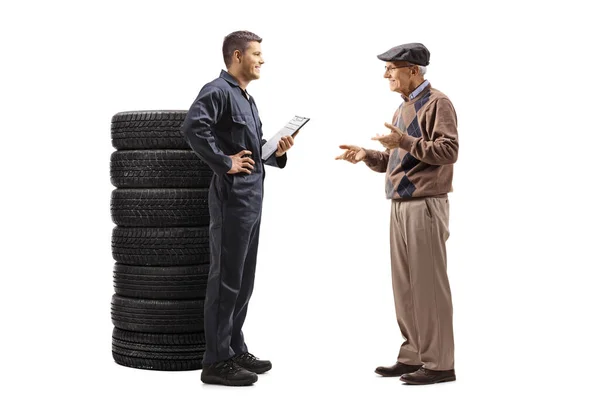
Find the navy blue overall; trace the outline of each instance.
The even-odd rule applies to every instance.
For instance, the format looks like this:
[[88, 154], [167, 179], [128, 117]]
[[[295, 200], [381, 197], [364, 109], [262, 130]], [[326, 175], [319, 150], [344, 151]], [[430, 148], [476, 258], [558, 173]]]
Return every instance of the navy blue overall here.
[[[240, 88], [236, 80], [227, 71], [222, 71], [220, 77], [204, 86], [188, 112], [182, 128], [183, 133], [189, 145], [202, 160], [208, 164], [214, 173], [209, 190], [210, 236], [211, 263], [205, 299], [204, 322], [206, 349], [203, 365], [219, 362], [248, 351], [242, 331], [249, 300], [253, 291], [261, 216], [265, 172], [263, 163], [281, 168], [285, 166], [287, 159], [286, 155], [276, 158], [274, 153], [267, 161], [262, 161], [261, 145], [266, 142], [262, 137], [262, 126], [254, 99]], [[243, 150], [249, 150], [255, 163], [252, 173], [227, 174], [233, 164], [228, 156]]]

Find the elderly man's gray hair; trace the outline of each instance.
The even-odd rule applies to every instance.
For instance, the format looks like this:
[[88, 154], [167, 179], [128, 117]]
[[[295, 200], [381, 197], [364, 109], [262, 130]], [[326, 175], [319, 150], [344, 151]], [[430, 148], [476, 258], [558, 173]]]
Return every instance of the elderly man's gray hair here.
[[425, 66], [419, 66], [419, 73], [424, 76], [425, 75], [427, 71], [427, 67]]

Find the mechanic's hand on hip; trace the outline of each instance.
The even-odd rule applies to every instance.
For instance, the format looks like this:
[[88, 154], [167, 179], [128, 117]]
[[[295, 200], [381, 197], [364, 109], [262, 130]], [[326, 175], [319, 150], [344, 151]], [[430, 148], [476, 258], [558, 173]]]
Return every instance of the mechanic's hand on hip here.
[[247, 174], [251, 174], [251, 173], [254, 168], [255, 161], [251, 158], [246, 156], [252, 155], [252, 152], [248, 150], [243, 150], [235, 155], [229, 156], [232, 161], [232, 165], [231, 169], [226, 173], [230, 174], [234, 174], [238, 173], [243, 172]]

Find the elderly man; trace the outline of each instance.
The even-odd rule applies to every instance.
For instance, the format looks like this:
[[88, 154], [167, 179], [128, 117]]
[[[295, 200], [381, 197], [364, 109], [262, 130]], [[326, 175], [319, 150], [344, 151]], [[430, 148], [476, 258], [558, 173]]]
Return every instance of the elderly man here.
[[363, 162], [374, 171], [386, 174], [386, 197], [392, 200], [390, 230], [390, 240], [393, 290], [398, 324], [405, 340], [401, 346], [396, 364], [390, 367], [379, 367], [374, 371], [383, 376], [400, 376], [400, 380], [410, 384], [430, 384], [455, 380], [451, 293], [447, 276], [445, 243], [449, 235], [449, 207], [447, 193], [452, 191], [453, 164], [457, 161], [458, 147], [457, 121], [454, 108], [447, 96], [432, 87], [424, 77], [430, 54], [426, 47], [418, 42], [395, 47], [377, 57], [386, 62], [384, 76], [389, 82], [390, 89], [400, 94], [404, 101], [394, 114], [392, 124], [384, 124], [392, 131], [387, 135], [373, 137], [385, 147], [385, 151], [368, 150], [352, 145], [339, 146], [346, 151], [336, 158], [354, 163]]
[[246, 92], [249, 82], [260, 78], [261, 67], [264, 62], [260, 45], [262, 38], [248, 31], [237, 31], [226, 36], [223, 43], [223, 55], [227, 70], [221, 72], [220, 77], [205, 85], [190, 108], [183, 125], [182, 130], [189, 145], [210, 167], [214, 173], [209, 192], [211, 262], [206, 294], [204, 311], [206, 346], [201, 379], [204, 383], [237, 386], [251, 385], [258, 380], [257, 374], [271, 370], [271, 362], [258, 359], [249, 352], [242, 331], [254, 283], [263, 195], [264, 164], [282, 168], [286, 165], [287, 158], [286, 153], [295, 143], [290, 135], [281, 139], [276, 152], [264, 162], [262, 158], [262, 145], [267, 141], [263, 139], [262, 125], [254, 99]]

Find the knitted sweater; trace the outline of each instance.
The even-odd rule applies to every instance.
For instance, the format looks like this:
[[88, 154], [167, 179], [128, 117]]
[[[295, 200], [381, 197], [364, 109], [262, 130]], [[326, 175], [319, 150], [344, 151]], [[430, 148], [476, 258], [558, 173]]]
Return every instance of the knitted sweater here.
[[384, 151], [366, 150], [365, 164], [377, 172], [386, 172], [386, 197], [390, 199], [405, 200], [409, 198], [442, 195], [452, 191], [453, 164], [457, 160], [458, 146], [457, 117], [453, 106], [447, 96], [429, 85], [412, 100], [405, 99], [405, 101], [394, 114], [393, 123], [405, 133], [400, 143], [400, 147]]

